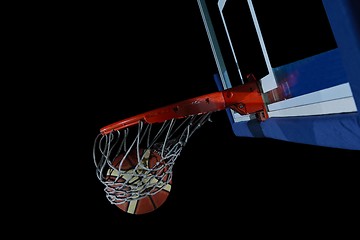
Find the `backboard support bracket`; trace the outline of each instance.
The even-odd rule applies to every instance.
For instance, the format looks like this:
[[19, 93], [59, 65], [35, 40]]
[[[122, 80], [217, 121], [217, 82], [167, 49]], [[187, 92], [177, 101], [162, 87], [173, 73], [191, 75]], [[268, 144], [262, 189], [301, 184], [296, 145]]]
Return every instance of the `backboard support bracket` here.
[[225, 102], [228, 107], [241, 115], [245, 115], [254, 114], [255, 118], [260, 121], [264, 121], [269, 118], [266, 105], [263, 98], [261, 89], [259, 81], [256, 80], [253, 74], [249, 74], [247, 77], [248, 81], [244, 84], [224, 90], [223, 91]]

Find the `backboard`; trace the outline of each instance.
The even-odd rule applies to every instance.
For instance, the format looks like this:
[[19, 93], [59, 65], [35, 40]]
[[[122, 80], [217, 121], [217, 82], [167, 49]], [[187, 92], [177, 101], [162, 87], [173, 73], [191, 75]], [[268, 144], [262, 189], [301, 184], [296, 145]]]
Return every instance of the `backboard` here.
[[210, 1], [206, 0], [197, 0], [212, 51], [218, 68], [218, 73], [214, 73], [214, 79], [219, 91], [247, 83], [246, 76], [253, 74], [259, 83], [267, 109], [269, 118], [265, 121], [259, 122], [251, 115], [242, 115], [230, 109], [226, 110], [235, 135], [241, 137], [263, 137], [321, 146], [348, 149], [360, 149], [360, 64], [360, 51], [359, 2], [355, 0], [270, 1], [254, 0], [241, 1], [229, 0]]

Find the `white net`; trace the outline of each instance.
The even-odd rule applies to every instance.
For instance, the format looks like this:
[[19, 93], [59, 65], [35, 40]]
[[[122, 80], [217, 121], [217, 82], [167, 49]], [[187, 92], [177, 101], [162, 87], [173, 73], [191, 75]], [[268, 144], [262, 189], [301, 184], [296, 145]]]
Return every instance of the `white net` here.
[[167, 120], [162, 123], [150, 124], [141, 121], [135, 126], [120, 130], [113, 131], [105, 135], [100, 133], [95, 140], [93, 150], [93, 157], [96, 168], [96, 174], [98, 179], [103, 183], [107, 199], [113, 204], [121, 204], [135, 200], [139, 200], [149, 195], [154, 195], [167, 186], [172, 181], [173, 165], [191, 136], [197, 130], [206, 122], [210, 119], [211, 112], [201, 115], [193, 115], [179, 119]]

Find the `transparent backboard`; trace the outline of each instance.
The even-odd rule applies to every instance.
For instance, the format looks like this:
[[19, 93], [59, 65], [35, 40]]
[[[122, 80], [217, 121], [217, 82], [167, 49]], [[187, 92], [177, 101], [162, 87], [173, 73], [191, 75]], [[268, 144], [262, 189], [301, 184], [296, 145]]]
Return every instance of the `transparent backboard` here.
[[[228, 116], [236, 136], [259, 137], [269, 137], [288, 141], [343, 148], [360, 149], [359, 115], [358, 110], [360, 102], [359, 81], [359, 34], [355, 19], [357, 3], [353, 1], [270, 1], [252, 0], [242, 1], [224, 0], [214, 1], [198, 0], [199, 8], [219, 72], [214, 75], [215, 82], [220, 90], [246, 83], [246, 75], [253, 74], [259, 82], [270, 120], [260, 123], [253, 123], [254, 116], [242, 115], [228, 109]], [[329, 140], [329, 138], [340, 138], [339, 140]], [[347, 129], [354, 129], [351, 133]], [[338, 11], [340, 7], [344, 11]]]

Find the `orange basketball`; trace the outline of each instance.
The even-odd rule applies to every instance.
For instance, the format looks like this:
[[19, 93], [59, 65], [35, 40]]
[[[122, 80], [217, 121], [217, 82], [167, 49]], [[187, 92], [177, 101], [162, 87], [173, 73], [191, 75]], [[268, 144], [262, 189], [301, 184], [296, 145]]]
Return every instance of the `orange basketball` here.
[[[169, 195], [171, 188], [171, 179], [169, 182], [169, 173], [165, 172], [168, 170], [167, 166], [161, 167], [162, 162], [160, 162], [161, 158], [159, 154], [154, 151], [147, 150], [143, 159], [143, 165], [148, 168], [153, 168], [160, 169], [149, 173], [143, 178], [133, 175], [134, 171], [141, 174], [141, 168], [135, 170], [135, 168], [138, 163], [136, 151], [131, 151], [123, 160], [124, 154], [120, 154], [113, 163], [113, 164], [117, 169], [121, 163], [121, 167], [120, 169], [125, 171], [125, 173], [118, 176], [115, 172], [117, 171], [109, 171], [107, 176], [109, 180], [116, 181], [112, 187], [123, 187], [123, 193], [117, 196], [118, 203], [115, 202], [116, 206], [123, 211], [132, 214], [143, 214], [151, 212], [157, 209], [165, 202]], [[129, 200], [130, 194], [126, 192], [132, 190], [130, 186], [123, 186], [126, 181], [129, 183], [136, 183], [140, 182], [147, 183], [159, 183], [162, 187], [160, 188], [156, 187], [145, 191], [153, 193], [137, 200]], [[106, 186], [105, 191], [113, 191]], [[140, 150], [140, 156], [144, 151]]]

